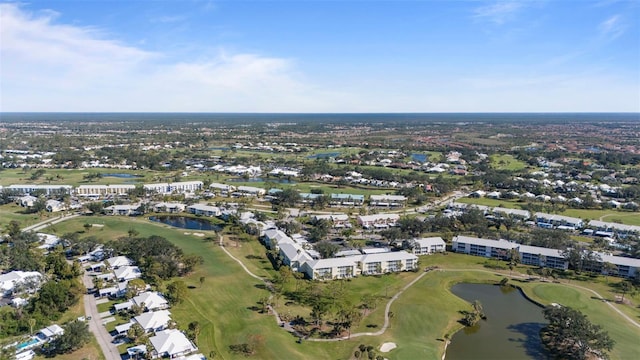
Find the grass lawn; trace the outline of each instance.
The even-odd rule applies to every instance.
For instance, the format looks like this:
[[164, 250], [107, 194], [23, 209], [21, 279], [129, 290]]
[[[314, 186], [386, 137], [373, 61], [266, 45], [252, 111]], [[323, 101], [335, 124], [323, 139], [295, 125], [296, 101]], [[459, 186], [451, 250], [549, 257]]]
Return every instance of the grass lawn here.
[[463, 197], [456, 200], [456, 202], [488, 206], [491, 207], [499, 207], [517, 209], [522, 209], [522, 204], [516, 200], [497, 199], [485, 198], [477, 198]]
[[[61, 360], [76, 360], [80, 359], [95, 360], [104, 360], [105, 358], [94, 336], [92, 334], [90, 342], [83, 347], [69, 354], [57, 355], [54, 359]], [[35, 359], [40, 360], [48, 359], [41, 355], [35, 357]]]
[[55, 217], [61, 215], [58, 213], [54, 214], [46, 212], [42, 213], [42, 215], [37, 213], [31, 214], [26, 214], [22, 213], [25, 209], [11, 202], [10, 204], [0, 205], [0, 228], [5, 228], [11, 221], [15, 220], [20, 223], [21, 228], [38, 223], [47, 219], [50, 217]]
[[514, 158], [511, 154], [495, 154], [490, 156], [490, 161], [491, 167], [498, 170], [502, 170], [519, 171], [525, 169], [528, 165], [524, 162]]

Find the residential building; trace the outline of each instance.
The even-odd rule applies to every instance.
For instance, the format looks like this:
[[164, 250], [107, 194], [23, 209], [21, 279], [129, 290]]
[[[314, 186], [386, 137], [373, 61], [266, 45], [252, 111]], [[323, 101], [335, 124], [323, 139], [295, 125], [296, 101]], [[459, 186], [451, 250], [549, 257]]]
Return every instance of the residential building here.
[[376, 228], [387, 228], [391, 226], [395, 226], [400, 217], [398, 214], [375, 214], [373, 215], [359, 215], [357, 218], [358, 223], [365, 229]]
[[351, 224], [349, 220], [349, 216], [345, 214], [341, 213], [334, 214], [323, 214], [313, 215], [313, 220], [326, 220], [331, 222], [333, 228], [340, 228], [351, 227]]
[[181, 203], [177, 203], [171, 202], [172, 203], [165, 202], [161, 202], [153, 205], [153, 211], [156, 212], [176, 213], [180, 213], [185, 211], [186, 207], [186, 205]]
[[73, 191], [73, 187], [70, 185], [42, 185], [20, 184], [11, 185], [6, 188], [11, 191], [16, 193], [25, 195], [42, 194], [48, 196], [52, 195], [56, 195], [71, 194]]
[[568, 269], [568, 260], [562, 255], [562, 251], [555, 249], [524, 245], [519, 245], [517, 248], [519, 255], [521, 264], [548, 268], [565, 270]]
[[201, 204], [195, 204], [187, 207], [187, 212], [192, 214], [212, 217], [216, 217], [221, 215], [222, 214], [220, 208], [213, 206]]
[[128, 195], [129, 192], [135, 189], [135, 185], [129, 184], [119, 184], [117, 185], [81, 185], [76, 188], [76, 194], [81, 197], [86, 196], [97, 196], [104, 197], [109, 196], [124, 195]]
[[138, 278], [142, 276], [140, 269], [136, 266], [124, 266], [116, 269], [114, 271], [115, 278], [120, 282], [126, 281]]
[[370, 205], [377, 207], [400, 207], [405, 206], [407, 199], [405, 196], [399, 195], [370, 195]]
[[124, 205], [112, 205], [103, 209], [104, 213], [108, 215], [129, 216], [138, 215], [141, 213], [137, 210], [141, 207], [139, 204], [128, 205], [122, 204]]
[[156, 332], [155, 336], [148, 338], [154, 349], [154, 358], [164, 357], [165, 358], [177, 358], [189, 354], [198, 350], [196, 346], [180, 331], [176, 329], [168, 329]]
[[346, 207], [350, 207], [359, 206], [363, 205], [365, 200], [364, 195], [350, 194], [330, 194], [330, 206]]
[[548, 228], [555, 228], [569, 230], [576, 230], [582, 228], [584, 225], [582, 219], [559, 215], [553, 214], [549, 214], [538, 212], [535, 214], [536, 222], [539, 227]]
[[412, 250], [413, 254], [418, 255], [432, 254], [438, 252], [445, 252], [445, 248], [446, 244], [444, 240], [440, 237], [429, 237], [427, 238], [419, 238], [413, 239], [414, 244], [415, 244]]
[[507, 259], [511, 249], [517, 248], [518, 244], [504, 240], [495, 240], [478, 238], [459, 235], [453, 238], [452, 250], [456, 252], [483, 257]]
[[147, 192], [154, 192], [160, 194], [185, 193], [193, 193], [202, 189], [203, 183], [202, 181], [187, 181], [183, 182], [163, 183], [146, 184], [142, 185]]

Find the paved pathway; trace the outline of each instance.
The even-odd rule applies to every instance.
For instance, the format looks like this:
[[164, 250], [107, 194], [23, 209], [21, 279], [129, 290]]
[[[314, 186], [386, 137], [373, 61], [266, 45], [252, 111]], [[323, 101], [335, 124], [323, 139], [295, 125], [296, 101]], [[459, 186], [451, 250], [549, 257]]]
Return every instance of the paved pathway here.
[[51, 225], [56, 224], [60, 222], [80, 216], [80, 214], [75, 213], [73, 214], [62, 215], [54, 218], [48, 219], [39, 223], [23, 228], [22, 231], [38, 231], [43, 229]]

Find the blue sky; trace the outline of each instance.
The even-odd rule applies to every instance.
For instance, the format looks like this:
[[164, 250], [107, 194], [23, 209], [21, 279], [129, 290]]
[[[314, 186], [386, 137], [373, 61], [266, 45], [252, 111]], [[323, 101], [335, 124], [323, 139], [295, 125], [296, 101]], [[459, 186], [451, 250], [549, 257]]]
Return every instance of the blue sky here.
[[116, 111], [199, 112], [541, 112], [640, 111], [640, 0], [626, 1], [399, 1], [173, 1], [97, 0], [77, 1], [35, 1], [29, 2], [0, 2], [0, 111]]

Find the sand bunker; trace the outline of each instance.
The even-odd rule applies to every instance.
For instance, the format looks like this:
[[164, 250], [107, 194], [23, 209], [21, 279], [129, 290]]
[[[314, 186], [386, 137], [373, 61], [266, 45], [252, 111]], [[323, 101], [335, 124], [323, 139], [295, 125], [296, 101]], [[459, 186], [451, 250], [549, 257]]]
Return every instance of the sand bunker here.
[[194, 231], [193, 235], [196, 236], [200, 237], [204, 237], [206, 235], [203, 233], [195, 233]]
[[387, 342], [381, 345], [380, 350], [382, 352], [388, 352], [396, 348], [398, 346], [393, 342]]

